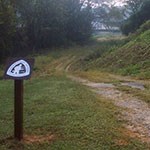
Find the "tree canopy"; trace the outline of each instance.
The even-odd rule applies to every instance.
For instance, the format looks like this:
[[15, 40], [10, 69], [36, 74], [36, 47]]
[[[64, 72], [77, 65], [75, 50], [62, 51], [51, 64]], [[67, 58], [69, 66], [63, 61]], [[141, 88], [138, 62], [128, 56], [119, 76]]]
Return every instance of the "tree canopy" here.
[[101, 4], [101, 5], [95, 8], [94, 9], [95, 20], [94, 21], [99, 23], [103, 25], [105, 29], [108, 29], [117, 28], [115, 27], [119, 28], [124, 18], [124, 9], [121, 8], [116, 6], [112, 5]]
[[134, 14], [139, 11], [144, 1], [145, 0], [125, 0], [126, 4], [126, 8], [127, 8], [130, 14]]
[[13, 8], [10, 2], [11, 1], [1, 0], [0, 1], [0, 55], [1, 57], [5, 56], [7, 52], [11, 50], [9, 49], [12, 48], [12, 41], [13, 35], [15, 31], [15, 17]]
[[126, 21], [125, 19], [125, 23], [122, 25], [121, 29], [123, 33], [123, 34], [128, 35], [129, 33], [133, 33], [134, 32], [144, 23], [148, 20], [150, 20], [150, 12], [149, 14], [150, 6], [150, 0], [146, 0], [142, 1], [141, 5], [137, 10], [137, 11], [130, 16]]
[[[91, 8], [90, 1], [81, 0], [12, 0], [14, 1], [8, 0], [0, 0], [0, 51], [1, 57], [5, 55], [10, 55], [9, 51], [14, 52], [20, 53], [18, 52], [24, 53], [24, 51], [35, 50], [43, 48], [50, 48], [48, 47], [63, 45], [67, 43], [73, 42], [81, 44], [88, 40], [90, 38], [92, 31], [92, 13]], [[86, 1], [86, 6], [85, 4]]]

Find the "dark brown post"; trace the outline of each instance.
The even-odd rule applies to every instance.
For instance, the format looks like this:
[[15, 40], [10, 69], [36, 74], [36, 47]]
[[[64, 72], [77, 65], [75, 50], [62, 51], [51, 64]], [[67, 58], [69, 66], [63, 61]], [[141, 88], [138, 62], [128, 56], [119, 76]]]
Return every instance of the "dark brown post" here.
[[23, 80], [14, 80], [14, 95], [15, 93], [14, 98], [14, 135], [15, 139], [19, 140], [20, 142], [23, 138]]
[[23, 138], [23, 80], [25, 80], [30, 79], [33, 68], [34, 63], [34, 59], [18, 58], [12, 58], [14, 59], [9, 59], [7, 62], [5, 70], [3, 77], [5, 79], [10, 79], [14, 80], [14, 138], [19, 141], [21, 141]]

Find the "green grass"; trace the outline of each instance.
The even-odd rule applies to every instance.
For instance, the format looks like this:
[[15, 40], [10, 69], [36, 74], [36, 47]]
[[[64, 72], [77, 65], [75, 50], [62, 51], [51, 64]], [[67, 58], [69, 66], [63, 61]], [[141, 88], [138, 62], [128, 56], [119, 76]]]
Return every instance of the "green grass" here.
[[[101, 41], [85, 46], [76, 46], [67, 49], [63, 48], [52, 50], [46, 54], [35, 56], [36, 59], [32, 79], [24, 82], [24, 134], [30, 136], [36, 135], [37, 136], [41, 136], [53, 135], [55, 138], [51, 141], [47, 141], [39, 143], [32, 143], [18, 142], [8, 137], [13, 137], [13, 113], [14, 109], [13, 90], [13, 81], [0, 80], [0, 145], [0, 150], [54, 150], [138, 150], [149, 150], [149, 145], [140, 141], [140, 140], [133, 138], [123, 132], [123, 122], [118, 119], [118, 114], [121, 110], [105, 99], [91, 92], [88, 88], [70, 80], [64, 75], [68, 74], [65, 70], [68, 64], [72, 63], [68, 60], [74, 57], [73, 64], [69, 73], [81, 76], [95, 82], [119, 83], [119, 80], [114, 78], [110, 73], [102, 72], [96, 68], [96, 70], [88, 70], [89, 65], [96, 59], [103, 55], [111, 47], [112, 53], [118, 45], [122, 45], [122, 41], [112, 41]], [[147, 94], [141, 96], [149, 97], [148, 93], [149, 87], [147, 84]], [[2, 78], [3, 71], [0, 68], [0, 78]], [[79, 63], [83, 61], [83, 64]]]
[[[118, 47], [119, 47], [125, 43], [126, 41], [122, 39], [121, 40], [119, 39], [106, 39], [108, 40], [100, 41], [102, 40], [95, 42], [94, 46], [88, 46], [88, 49], [91, 51], [87, 51], [82, 54], [82, 57], [80, 54], [80, 59], [74, 63], [72, 67], [72, 71], [76, 71], [77, 70], [82, 71], [86, 71], [91, 69], [94, 68], [98, 69], [99, 68], [103, 68], [99, 66], [96, 64], [100, 62], [98, 60], [103, 57], [103, 55], [107, 54], [108, 53], [109, 55], [110, 51], [114, 51], [114, 49], [118, 49]], [[106, 63], [105, 61], [104, 63]]]
[[[147, 27], [145, 30], [144, 26], [134, 34], [127, 39], [120, 40], [115, 38], [113, 41], [113, 39], [105, 38], [105, 40], [102, 39], [104, 38], [98, 38], [98, 42], [102, 44], [98, 46], [100, 48], [96, 51], [91, 52], [84, 56], [84, 58], [78, 61], [75, 66], [78, 66], [76, 67], [77, 69], [75, 70], [83, 70], [81, 71], [93, 70], [93, 67], [95, 70], [99, 69], [123, 75], [129, 75], [134, 77], [138, 77], [140, 79], [150, 79], [150, 50], [150, 29]], [[150, 25], [150, 22], [146, 23]]]
[[135, 89], [127, 86], [123, 86], [119, 85], [118, 88], [120, 90], [125, 91], [125, 92], [133, 95], [140, 98], [140, 99], [144, 101], [150, 105], [150, 84], [148, 83], [145, 84], [145, 89], [143, 90]]
[[116, 80], [115, 78], [111, 76], [111, 74], [107, 72], [103, 72], [99, 70], [90, 70], [86, 71], [79, 71], [74, 73], [74, 75], [78, 76], [84, 79], [88, 79], [90, 81], [95, 82], [99, 83], [97, 82], [110, 83], [117, 83], [119, 82], [117, 78]]
[[[112, 83], [117, 86], [118, 89], [122, 91], [126, 91], [125, 92], [133, 95], [140, 98], [142, 100], [148, 103], [149, 105], [150, 103], [150, 84], [149, 80], [140, 80], [136, 81], [136, 79], [134, 78], [121, 76], [114, 74], [102, 71], [103, 70], [94, 69], [96, 70], [80, 71], [76, 72], [74, 75], [78, 76], [84, 79], [88, 79], [90, 81], [98, 83], [100, 82], [101, 83]], [[122, 86], [121, 83], [124, 82], [128, 82], [126, 81], [131, 82], [129, 81], [133, 82], [142, 82], [145, 88], [144, 90], [137, 89], [126, 86]]]
[[[121, 123], [117, 120], [116, 116], [118, 113], [118, 109], [112, 104], [108, 102], [103, 98], [99, 98], [94, 94], [93, 94], [86, 88], [68, 79], [64, 76], [48, 76], [44, 78], [34, 78], [24, 83], [25, 87], [24, 104], [24, 133], [27, 135], [54, 135], [55, 139], [50, 142], [40, 143], [41, 144], [35, 143], [27, 144], [23, 142], [19, 143], [13, 140], [8, 140], [7, 138], [13, 136], [13, 81], [0, 81], [0, 145], [0, 149], [5, 150], [11, 149], [16, 150], [33, 150], [37, 149], [66, 150], [88, 150], [86, 149], [95, 150], [124, 150], [137, 149], [144, 150], [149, 149], [147, 145], [142, 143], [137, 140], [132, 139], [121, 133], [120, 130], [122, 128]], [[118, 145], [120, 138], [128, 144], [122, 145]]]

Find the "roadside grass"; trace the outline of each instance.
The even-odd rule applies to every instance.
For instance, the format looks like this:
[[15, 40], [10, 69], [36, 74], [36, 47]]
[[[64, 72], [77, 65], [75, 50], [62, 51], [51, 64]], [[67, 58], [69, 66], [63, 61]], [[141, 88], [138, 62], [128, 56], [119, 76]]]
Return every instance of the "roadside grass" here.
[[113, 77], [112, 76], [110, 73], [94, 69], [95, 70], [82, 71], [78, 71], [74, 73], [74, 75], [79, 76], [79, 77], [87, 79], [94, 82], [98, 82], [111, 83], [118, 83], [119, 81], [120, 80], [116, 79]]
[[131, 94], [138, 97], [142, 100], [149, 104], [150, 106], [150, 84], [148, 83], [145, 84], [145, 89], [143, 90], [136, 89], [130, 88], [132, 87], [118, 85], [118, 89], [126, 92], [127, 93]]
[[150, 62], [149, 60], [147, 61], [144, 62], [144, 60], [142, 63], [133, 65], [133, 64], [126, 66], [128, 67], [124, 67], [122, 68], [117, 70], [116, 72], [124, 76], [129, 76], [129, 75], [138, 79], [144, 80], [149, 79], [150, 79], [150, 70], [149, 72], [150, 68]]
[[[137, 81], [138, 77], [136, 78], [126, 77], [117, 75], [107, 72], [106, 72], [102, 70], [94, 69], [95, 70], [82, 71], [78, 71], [73, 74], [76, 76], [78, 76], [84, 79], [88, 79], [90, 81], [94, 82], [107, 83], [111, 83], [115, 85], [120, 90], [133, 95], [140, 98], [142, 100], [150, 104], [150, 81], [148, 80], [138, 80]], [[123, 83], [128, 81], [129, 82], [139, 82], [143, 83], [143, 84], [145, 88], [144, 90], [141, 90], [129, 87], [130, 86], [124, 86], [119, 83]]]
[[86, 149], [95, 150], [128, 150], [133, 149], [148, 150], [148, 145], [124, 135], [120, 132], [120, 128], [122, 128], [122, 121], [117, 120], [117, 115], [119, 110], [110, 102], [103, 98], [99, 98], [94, 94], [87, 88], [75, 82], [71, 81], [64, 76], [60, 75], [61, 76], [50, 75], [52, 76], [40, 77], [32, 78], [31, 80], [25, 81], [24, 110], [24, 134], [30, 136], [41, 136], [53, 135], [54, 138], [50, 141], [35, 143], [18, 142], [14, 140], [11, 140], [8, 138], [13, 136], [13, 81], [6, 81], [0, 80], [0, 149], [5, 150], [11, 149], [14, 150], [33, 150], [37, 149], [58, 150], [58, 149], [65, 150], [88, 150]]

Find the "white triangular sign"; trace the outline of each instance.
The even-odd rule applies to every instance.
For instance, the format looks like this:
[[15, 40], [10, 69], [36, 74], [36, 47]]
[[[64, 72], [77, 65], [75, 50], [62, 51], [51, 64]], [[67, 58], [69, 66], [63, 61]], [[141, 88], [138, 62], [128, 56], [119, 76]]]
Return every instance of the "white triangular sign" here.
[[24, 60], [19, 60], [15, 62], [8, 68], [8, 69], [6, 73], [8, 75], [12, 77], [24, 77], [30, 75], [30, 70], [31, 72], [30, 65]]

